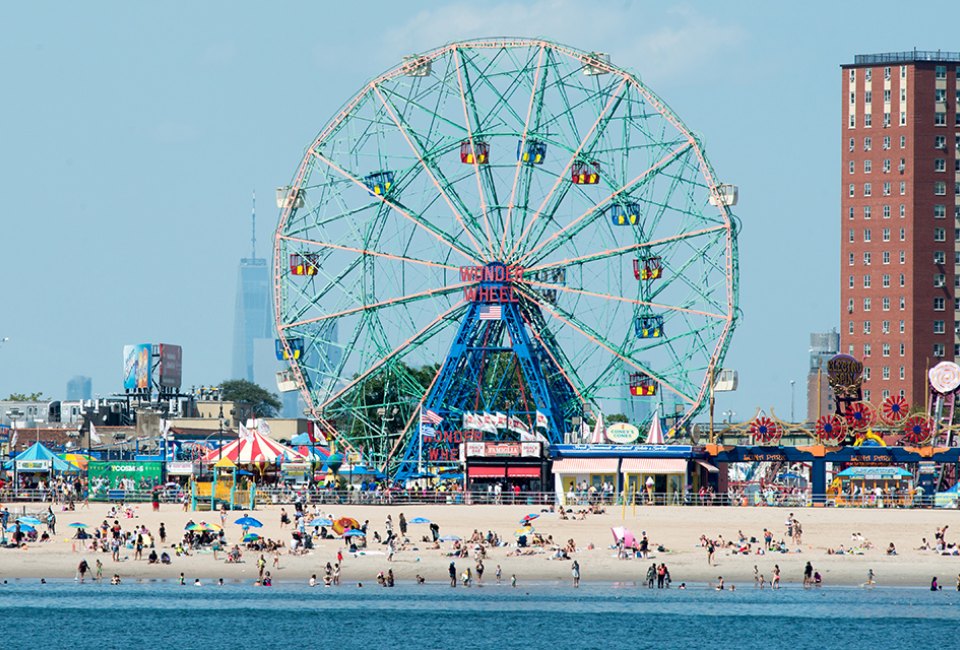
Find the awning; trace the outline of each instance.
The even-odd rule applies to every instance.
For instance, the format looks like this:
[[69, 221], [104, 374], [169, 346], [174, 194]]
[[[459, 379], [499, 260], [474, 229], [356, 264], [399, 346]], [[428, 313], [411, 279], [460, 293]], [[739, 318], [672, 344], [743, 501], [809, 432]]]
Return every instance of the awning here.
[[715, 466], [705, 461], [696, 459], [695, 462], [710, 473], [719, 473], [719, 469]]
[[506, 468], [503, 466], [473, 466], [468, 468], [468, 478], [503, 478], [506, 474]]
[[618, 459], [614, 458], [571, 458], [554, 461], [552, 468], [552, 473], [557, 474], [586, 474], [584, 475], [617, 474]]
[[687, 461], [683, 459], [668, 459], [656, 458], [652, 459], [636, 458], [628, 458], [623, 460], [621, 470], [623, 474], [652, 474], [656, 475], [677, 474], [685, 474], [687, 469]]
[[507, 476], [514, 478], [541, 478], [541, 470], [539, 466], [518, 466], [516, 467], [507, 467]]

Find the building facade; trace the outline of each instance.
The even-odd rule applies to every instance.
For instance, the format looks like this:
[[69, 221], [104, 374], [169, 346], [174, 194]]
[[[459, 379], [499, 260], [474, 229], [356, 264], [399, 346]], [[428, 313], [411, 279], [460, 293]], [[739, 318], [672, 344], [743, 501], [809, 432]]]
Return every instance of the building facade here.
[[824, 333], [812, 333], [810, 337], [809, 364], [807, 379], [807, 399], [806, 422], [815, 422], [819, 417], [835, 412], [835, 405], [827, 377], [827, 362], [840, 351], [840, 337], [838, 331], [834, 331]]
[[74, 376], [67, 382], [66, 389], [66, 400], [74, 401], [89, 400], [93, 398], [92, 387], [92, 378], [85, 376]]
[[855, 56], [854, 63], [842, 65], [841, 319], [841, 350], [861, 360], [864, 366], [863, 398], [877, 406], [887, 395], [902, 394], [911, 405], [925, 402], [926, 370], [942, 360], [953, 360], [960, 350], [960, 320], [956, 266], [960, 261], [957, 225], [960, 218], [960, 164], [957, 157], [960, 127], [958, 74], [960, 70], [960, 53], [916, 51]]

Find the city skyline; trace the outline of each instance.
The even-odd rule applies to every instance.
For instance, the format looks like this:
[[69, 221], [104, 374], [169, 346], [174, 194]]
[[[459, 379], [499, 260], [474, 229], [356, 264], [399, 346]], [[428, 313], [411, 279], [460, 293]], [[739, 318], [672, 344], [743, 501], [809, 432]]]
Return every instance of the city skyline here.
[[[0, 331], [0, 393], [41, 391], [55, 397], [72, 375], [89, 375], [102, 395], [121, 389], [120, 350], [125, 343], [160, 339], [184, 346], [184, 386], [209, 385], [230, 377], [235, 264], [246, 248], [250, 189], [267, 196], [289, 179], [304, 147], [365, 80], [396, 64], [403, 55], [462, 38], [535, 33], [582, 48], [609, 51], [615, 64], [637, 71], [701, 137], [722, 180], [740, 186], [742, 321], [734, 335], [725, 366], [741, 371], [740, 391], [718, 397], [716, 409], [746, 420], [758, 406], [789, 417], [792, 381], [803, 386], [808, 369], [808, 333], [839, 328], [839, 197], [837, 143], [842, 136], [835, 89], [840, 66], [862, 53], [950, 47], [949, 19], [932, 24], [912, 15], [898, 17], [896, 34], [886, 26], [897, 5], [879, 2], [889, 10], [864, 17], [847, 7], [769, 8], [765, 3], [736, 3], [732, 10], [694, 2], [667, 8], [636, 2], [610, 3], [570, 25], [571, 2], [547, 1], [477, 7], [464, 3], [415, 3], [376, 37], [357, 9], [302, 6], [296, 26], [284, 14], [241, 3], [212, 3], [191, 9], [191, 21], [158, 8], [133, 8], [119, 3], [91, 10], [66, 7], [43, 19], [45, 34], [10, 27], [38, 22], [43, 11], [29, 7], [9, 8], [8, 35], [0, 46], [7, 60], [17, 60], [11, 84], [22, 89], [0, 112], [3, 123], [13, 125], [0, 165], [15, 191], [5, 198], [8, 265], [0, 284], [10, 312]], [[33, 272], [38, 285], [53, 287], [56, 299], [32, 300], [19, 279], [36, 266], [37, 248], [61, 262]], [[277, 214], [263, 210], [256, 237], [271, 244]], [[319, 43], [311, 31], [326, 19], [343, 25]], [[48, 228], [26, 199], [43, 195]], [[816, 49], [804, 35], [813, 31], [824, 37]], [[292, 101], [276, 101], [284, 89], [294, 89]], [[851, 20], [864, 27], [846, 35]], [[815, 19], [830, 8], [832, 21]]]

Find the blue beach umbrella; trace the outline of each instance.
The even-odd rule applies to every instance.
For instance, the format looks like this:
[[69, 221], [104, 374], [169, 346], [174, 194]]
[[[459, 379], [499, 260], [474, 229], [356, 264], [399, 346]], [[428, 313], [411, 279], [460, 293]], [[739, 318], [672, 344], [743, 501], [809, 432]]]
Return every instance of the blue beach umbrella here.
[[76, 522], [68, 525], [68, 527], [75, 528], [86, 528], [89, 526], [83, 523]]
[[364, 537], [366, 536], [364, 532], [360, 530], [356, 529], [349, 529], [343, 533], [343, 537]]
[[[35, 528], [29, 524], [21, 523], [20, 528], [21, 532], [34, 532]], [[15, 533], [17, 529], [17, 525], [9, 525], [6, 530], [8, 532]]]
[[253, 533], [249, 533], [243, 537], [242, 540], [245, 543], [249, 543], [260, 539], [260, 535]]
[[238, 519], [233, 523], [237, 524], [237, 525], [250, 527], [259, 528], [263, 526], [262, 522], [256, 519], [251, 517], [246, 516]]
[[23, 524], [26, 524], [30, 526], [36, 526], [42, 523], [39, 519], [32, 517], [21, 517], [16, 520]]
[[333, 521], [327, 518], [320, 518], [316, 518], [310, 521], [308, 525], [312, 527], [323, 526], [333, 526]]
[[417, 517], [410, 520], [411, 525], [412, 524], [429, 524], [432, 522], [428, 519], [423, 517]]
[[440, 536], [439, 541], [446, 542], [451, 542], [462, 541], [462, 538], [458, 537], [459, 536], [449, 535], [451, 536], [447, 536], [441, 537]]

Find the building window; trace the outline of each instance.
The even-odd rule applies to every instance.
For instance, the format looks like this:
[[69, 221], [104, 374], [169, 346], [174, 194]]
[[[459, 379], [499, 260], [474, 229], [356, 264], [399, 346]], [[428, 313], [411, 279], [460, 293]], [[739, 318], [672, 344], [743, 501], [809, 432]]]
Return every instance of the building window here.
[[[946, 159], [939, 158], [934, 160], [934, 172], [946, 172]], [[870, 161], [864, 161], [866, 166], [866, 162]]]
[[885, 357], [889, 357], [890, 355], [890, 344], [886, 343], [882, 344], [882, 356]]
[[865, 75], [864, 77], [866, 82], [867, 82], [871, 81], [872, 77], [872, 69], [870, 68], [866, 68], [865, 71]]
[[854, 298], [853, 300], [852, 298], [848, 300], [848, 313], [852, 314], [854, 311]]
[[906, 111], [900, 111], [899, 118], [899, 125], [901, 126], [905, 126], [907, 122], [907, 120]]
[[848, 333], [849, 335], [853, 335], [855, 330], [855, 326], [854, 321], [849, 321], [848, 324]]
[[936, 343], [933, 346], [933, 357], [937, 358], [941, 358], [945, 356], [945, 348], [944, 344]]
[[942, 103], [946, 102], [946, 89], [935, 89], [935, 102]]
[[891, 170], [891, 163], [890, 159], [884, 159], [883, 162], [883, 172], [888, 174]]
[[871, 356], [871, 344], [867, 343], [863, 345], [863, 357], [867, 357]]
[[[872, 115], [870, 112], [866, 112], [864, 116], [864, 127], [868, 128], [872, 126]], [[943, 115], [945, 119], [945, 114], [937, 114], [939, 115]]]
[[855, 230], [851, 229], [849, 232], [849, 242], [853, 243], [854, 241], [855, 243]]
[[849, 187], [849, 196], [854, 198], [855, 194], [855, 184], [850, 184]]
[[[899, 333], [904, 335], [905, 331], [905, 321], [900, 319], [899, 324]], [[903, 345], [902, 343], [901, 346]]]
[[867, 312], [871, 310], [871, 298], [868, 297], [863, 299], [863, 308], [865, 312]]
[[900, 138], [900, 148], [902, 149], [906, 148], [907, 139], [905, 135], [901, 135]]
[[863, 287], [866, 288], [871, 288], [871, 276], [868, 274], [863, 276]]
[[941, 251], [934, 251], [934, 264], [940, 265], [944, 265], [946, 262], [946, 257], [945, 252]]
[[884, 112], [883, 115], [883, 126], [888, 128], [891, 124], [891, 114], [888, 112]]
[[902, 295], [899, 299], [899, 310], [904, 311], [906, 308], [906, 298]]
[[[935, 117], [934, 126], [946, 126], [946, 112], [935, 112]], [[870, 126], [866, 122], [869, 122], [869, 115], [866, 115], [865, 118], [865, 126]]]
[[852, 251], [850, 254], [849, 252], [849, 260], [848, 264], [851, 266], [855, 265], [855, 255]]
[[899, 250], [899, 256], [900, 264], [905, 264], [905, 251], [901, 250], [900, 252]]
[[865, 250], [863, 258], [864, 260], [864, 265], [868, 266], [870, 265], [872, 260], [872, 256], [871, 252]]
[[848, 127], [851, 128], [855, 128], [856, 124], [855, 114], [850, 114], [849, 118]]
[[[935, 79], [946, 79], [946, 66], [940, 65], [935, 66]], [[869, 75], [868, 78], [869, 80]]]
[[891, 241], [890, 240], [890, 228], [883, 228], [882, 231], [882, 241], [887, 242]]
[[851, 289], [855, 288], [855, 276], [851, 275], [848, 280], [848, 287]]
[[890, 205], [886, 204], [888, 205], [883, 205], [882, 210], [884, 220], [885, 219], [889, 219], [891, 215]]
[[882, 394], [882, 399], [886, 400], [890, 395], [890, 391], [886, 389], [884, 389], [881, 394]]
[[946, 242], [946, 229], [938, 227], [939, 228], [934, 228], [934, 242]]
[[863, 326], [863, 333], [866, 334], [870, 334], [871, 332], [871, 322], [869, 321], [864, 321]]
[[871, 160], [864, 160], [864, 173], [871, 173], [872, 171], [872, 164]]
[[900, 342], [899, 347], [899, 356], [904, 358], [905, 354], [905, 343]]
[[850, 69], [849, 72], [849, 80], [850, 82], [854, 82], [856, 78], [855, 69]]
[[[890, 322], [889, 320], [885, 320], [883, 321], [882, 322], [882, 333], [887, 334], [891, 333], [890, 332]], [[887, 345], [888, 350], [889, 349], [889, 345]]]
[[900, 228], [899, 231], [899, 235], [900, 241], [906, 241], [906, 228]]
[[884, 136], [883, 139], [882, 144], [882, 148], [885, 150], [889, 150], [891, 146], [891, 143], [890, 136]]
[[852, 221], [855, 217], [855, 208], [851, 206], [848, 210], [848, 219]]
[[863, 211], [863, 215], [865, 220], [867, 220], [871, 219], [872, 215], [872, 210], [871, 206], [864, 206]]
[[934, 148], [938, 150], [946, 150], [946, 136], [938, 135], [934, 137]]
[[[906, 79], [907, 75], [907, 66], [905, 65], [901, 65], [900, 68], [900, 78], [902, 79]], [[853, 80], [853, 78], [850, 79]]]
[[941, 297], [934, 297], [933, 300], [933, 309], [936, 311], [945, 311], [945, 298]]
[[[934, 194], [938, 196], [942, 196], [946, 195], [946, 183], [943, 181], [936, 181], [934, 184]], [[869, 184], [865, 184], [865, 187]]]
[[890, 278], [889, 274], [883, 274], [882, 277], [882, 285], [885, 289], [890, 287]]
[[864, 92], [864, 101], [867, 105], [872, 103], [872, 91], [868, 90]]
[[900, 380], [904, 380], [905, 378], [905, 367], [900, 365], [899, 370], [899, 376]]
[[883, 185], [883, 196], [889, 196], [891, 193], [891, 183], [889, 182], [884, 182]]
[[889, 251], [883, 251], [882, 256], [883, 264], [889, 264], [890, 262], [890, 255]]
[[945, 321], [941, 320], [934, 320], [933, 325], [933, 330], [934, 334], [945, 334]]
[[901, 181], [899, 185], [899, 192], [901, 196], [907, 195], [906, 194], [906, 183], [905, 181]]
[[[868, 197], [872, 196], [872, 188], [871, 183], [864, 183], [863, 187], [864, 197]], [[943, 192], [945, 195], [945, 185], [944, 188], [944, 192]]]
[[944, 219], [946, 215], [946, 206], [942, 204], [938, 204], [933, 207], [934, 218], [939, 219]]
[[869, 367], [865, 367], [863, 373], [863, 377], [865, 381], [869, 381], [871, 377], [871, 370]]
[[901, 287], [905, 287], [905, 274], [900, 273], [899, 278], [899, 286]]
[[[891, 77], [891, 68], [889, 67], [885, 67], [884, 70], [884, 79], [888, 81]], [[885, 91], [885, 101], [889, 101], [889, 91]]]
[[863, 241], [866, 242], [871, 242], [871, 229], [864, 229], [863, 234]]
[[933, 284], [934, 288], [943, 288], [945, 285], [945, 274], [934, 274], [933, 279]]
[[900, 218], [905, 218], [906, 214], [906, 205], [904, 204], [900, 204], [899, 209], [899, 214]]
[[883, 297], [882, 300], [882, 307], [883, 311], [889, 311], [890, 309], [890, 298], [888, 297]]
[[867, 136], [865, 137], [864, 138], [864, 151], [871, 151], [872, 147], [872, 137], [868, 136]]
[[888, 366], [883, 366], [882, 369], [882, 379], [885, 380], [889, 380], [890, 378], [890, 371]]
[[849, 141], [849, 151], [854, 151], [855, 147], [855, 138], [850, 138]]
[[854, 174], [855, 172], [855, 161], [850, 161], [848, 166], [849, 174]]

